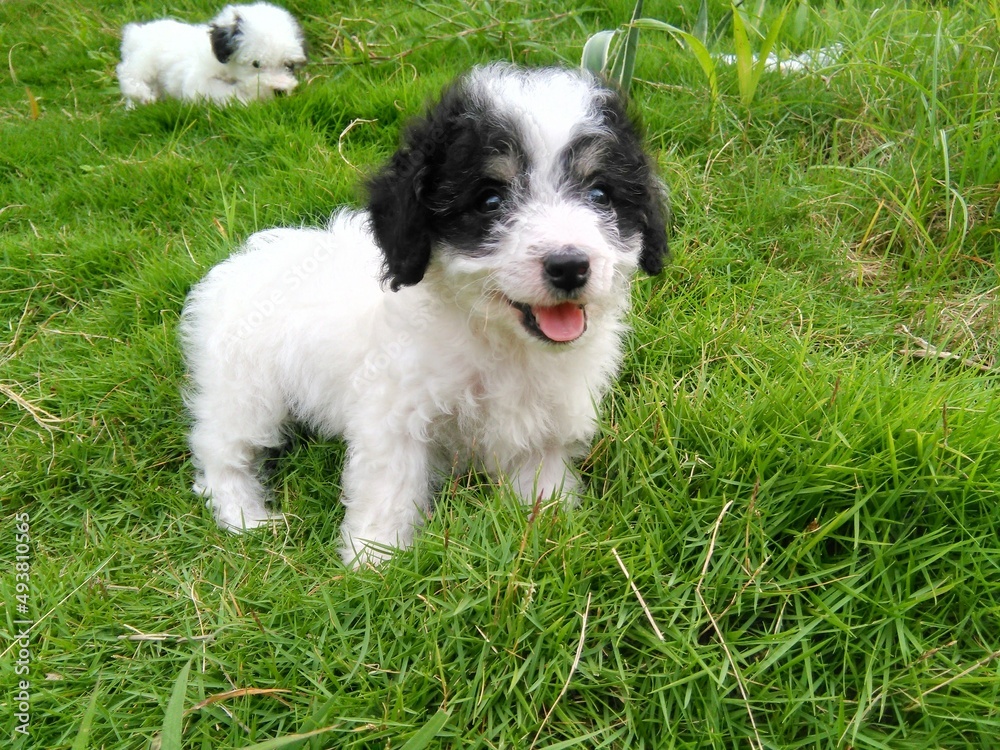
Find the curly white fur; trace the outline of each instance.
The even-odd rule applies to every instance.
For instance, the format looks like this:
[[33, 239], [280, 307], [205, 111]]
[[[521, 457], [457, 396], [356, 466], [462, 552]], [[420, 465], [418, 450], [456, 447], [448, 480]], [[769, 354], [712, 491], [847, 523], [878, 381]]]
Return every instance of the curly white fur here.
[[244, 103], [290, 93], [297, 85], [296, 71], [306, 60], [301, 29], [293, 17], [284, 9], [261, 1], [251, 5], [228, 5], [208, 24], [192, 25], [168, 19], [126, 25], [122, 32], [121, 61], [116, 70], [127, 106], [152, 103], [166, 97], [188, 100], [206, 100], [222, 104], [234, 99]]
[[[429, 217], [432, 251], [418, 284], [411, 279], [393, 293], [380, 280], [394, 269], [385, 237], [402, 216], [386, 214], [373, 194], [371, 212], [342, 210], [322, 229], [278, 229], [254, 234], [239, 253], [214, 268], [190, 294], [182, 317], [182, 334], [193, 387], [187, 395], [195, 422], [191, 437], [197, 484], [222, 526], [236, 531], [261, 525], [273, 517], [257, 469], [263, 449], [281, 445], [288, 422], [302, 422], [324, 435], [342, 435], [349, 445], [342, 480], [344, 561], [375, 561], [412, 542], [415, 529], [431, 511], [436, 481], [456, 468], [472, 466], [507, 479], [525, 503], [559, 494], [571, 499], [582, 485], [572, 462], [585, 454], [597, 427], [597, 408], [619, 366], [630, 278], [644, 251], [642, 233], [622, 217], [628, 209], [596, 204], [596, 189], [567, 186], [567, 145], [608, 136], [598, 105], [612, 94], [588, 77], [564, 71], [532, 71], [494, 66], [478, 69], [465, 79], [453, 99], [484, 108], [517, 132], [520, 172], [511, 175], [502, 155], [487, 149], [488, 185], [506, 174], [520, 192], [503, 192], [502, 216], [492, 216], [496, 203], [489, 194], [454, 221], [483, 221], [489, 239], [472, 243], [443, 219]], [[405, 168], [419, 161], [421, 177], [447, 183], [448, 164], [434, 178], [433, 149], [416, 133], [373, 189], [398, 186]], [[483, 129], [484, 119], [458, 116], [456, 127]], [[438, 135], [444, 148], [460, 146], [444, 125]], [[590, 268], [565, 271], [567, 253]], [[582, 176], [588, 184], [604, 184], [601, 173]], [[434, 186], [422, 185], [421, 193], [434, 202]], [[655, 215], [651, 232], [663, 234]], [[465, 184], [459, 192], [481, 190]]]

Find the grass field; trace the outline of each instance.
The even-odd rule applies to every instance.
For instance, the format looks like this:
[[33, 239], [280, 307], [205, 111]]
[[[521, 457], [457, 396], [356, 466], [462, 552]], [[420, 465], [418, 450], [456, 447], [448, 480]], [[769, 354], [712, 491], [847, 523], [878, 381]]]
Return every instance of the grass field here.
[[[401, 123], [468, 64], [497, 59], [576, 65], [587, 35], [627, 20], [631, 2], [286, 2], [303, 22], [312, 57], [296, 95], [270, 104], [220, 109], [169, 102], [126, 112], [113, 77], [123, 22], [171, 13], [190, 20], [210, 18], [218, 6], [203, 0], [176, 3], [7, 0], [0, 10], [0, 436], [2, 601], [1, 746], [16, 748], [638, 748], [996, 748], [1000, 734], [1000, 389], [997, 355], [1000, 318], [1000, 7], [997, 2], [816, 4], [789, 23], [780, 45], [788, 54], [839, 42], [842, 58], [819, 75], [765, 74], [750, 105], [741, 103], [735, 70], [720, 66], [716, 102], [694, 56], [665, 34], [643, 31], [631, 101], [674, 198], [673, 262], [662, 277], [637, 281], [627, 362], [584, 470], [590, 490], [579, 510], [529, 512], [505, 488], [464, 476], [449, 484], [416, 546], [377, 570], [348, 571], [336, 552], [341, 443], [303, 442], [278, 461], [272, 484], [291, 523], [273, 532], [230, 537], [191, 494], [176, 324], [187, 288], [253, 230], [277, 225], [321, 222], [337, 204], [361, 202], [360, 177], [393, 151]], [[699, 3], [647, 2], [645, 14], [691, 29]]]

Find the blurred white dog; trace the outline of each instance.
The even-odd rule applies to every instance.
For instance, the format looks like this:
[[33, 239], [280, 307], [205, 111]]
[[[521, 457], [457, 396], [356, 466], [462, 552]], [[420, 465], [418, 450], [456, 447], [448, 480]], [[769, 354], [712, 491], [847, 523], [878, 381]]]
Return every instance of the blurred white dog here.
[[581, 71], [494, 65], [475, 69], [448, 89], [427, 115], [408, 126], [400, 149], [369, 184], [368, 211], [339, 211], [326, 228], [287, 228], [258, 233], [234, 256], [217, 266], [193, 289], [184, 308], [181, 330], [192, 386], [186, 397], [194, 419], [191, 439], [197, 491], [206, 497], [220, 525], [234, 531], [261, 526], [272, 517], [258, 469], [265, 450], [283, 444], [289, 422], [305, 423], [323, 435], [344, 435], [348, 444], [342, 498], [347, 510], [341, 530], [345, 562], [378, 561], [397, 547], [406, 547], [432, 505], [434, 487], [451, 469], [472, 466], [504, 478], [527, 504], [556, 495], [572, 498], [583, 484], [572, 462], [586, 453], [597, 427], [597, 408], [619, 366], [631, 277], [637, 268], [658, 274], [667, 251], [665, 195], [618, 93]]
[[189, 100], [207, 100], [222, 104], [234, 98], [243, 103], [289, 93], [297, 84], [296, 71], [306, 60], [301, 29], [293, 17], [284, 9], [260, 1], [251, 5], [228, 5], [208, 24], [194, 25], [168, 19], [126, 25], [123, 30], [121, 50], [122, 60], [117, 69], [121, 91], [130, 109], [137, 103], [148, 104], [165, 97]]

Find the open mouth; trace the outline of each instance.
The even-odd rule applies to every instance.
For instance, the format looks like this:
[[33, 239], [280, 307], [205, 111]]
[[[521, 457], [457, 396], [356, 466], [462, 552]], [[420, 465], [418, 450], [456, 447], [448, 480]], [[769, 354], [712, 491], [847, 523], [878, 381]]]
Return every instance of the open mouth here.
[[507, 299], [508, 303], [521, 314], [521, 323], [528, 332], [545, 341], [553, 343], [568, 343], [576, 340], [586, 331], [587, 319], [585, 307], [577, 303], [567, 302], [549, 306], [543, 305], [530, 305]]

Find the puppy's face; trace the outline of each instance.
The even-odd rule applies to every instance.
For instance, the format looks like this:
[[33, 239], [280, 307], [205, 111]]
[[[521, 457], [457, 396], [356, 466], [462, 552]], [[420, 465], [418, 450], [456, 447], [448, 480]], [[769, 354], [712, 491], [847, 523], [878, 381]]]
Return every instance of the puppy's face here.
[[245, 98], [266, 99], [290, 93], [298, 83], [296, 73], [306, 61], [302, 32], [292, 16], [282, 9], [265, 3], [242, 6], [228, 6], [209, 24], [209, 34], [214, 56], [229, 69], [229, 75], [243, 84]]
[[638, 265], [653, 274], [660, 270], [666, 250], [663, 194], [618, 97], [586, 74], [564, 70], [521, 70], [504, 66], [476, 69], [447, 92], [427, 118], [409, 127], [401, 147], [384, 171], [372, 180], [370, 208], [374, 233], [385, 254], [386, 277], [394, 289], [429, 278], [485, 325], [507, 327], [517, 336], [551, 345], [565, 345], [585, 337], [588, 325], [625, 304], [628, 280]]

